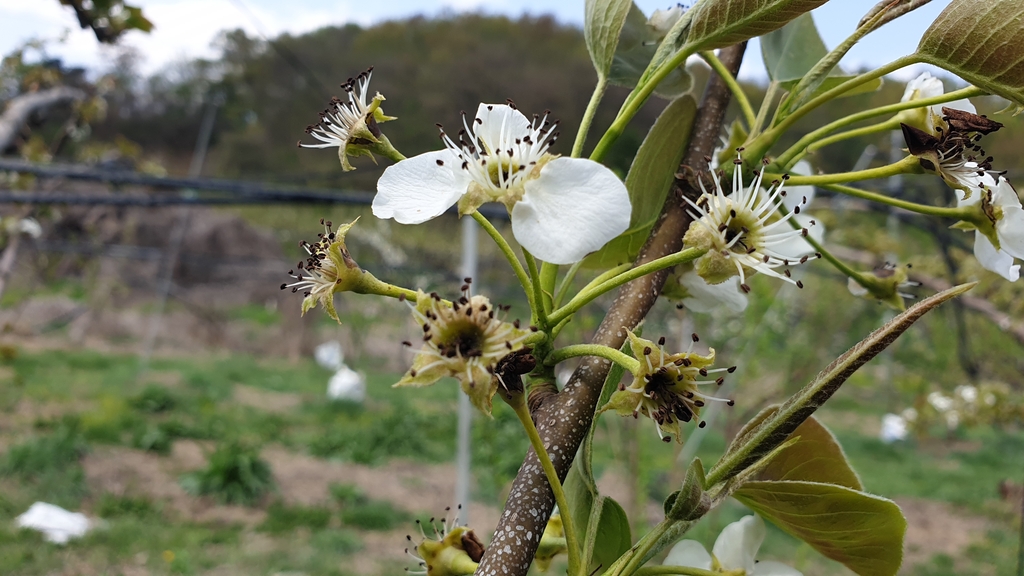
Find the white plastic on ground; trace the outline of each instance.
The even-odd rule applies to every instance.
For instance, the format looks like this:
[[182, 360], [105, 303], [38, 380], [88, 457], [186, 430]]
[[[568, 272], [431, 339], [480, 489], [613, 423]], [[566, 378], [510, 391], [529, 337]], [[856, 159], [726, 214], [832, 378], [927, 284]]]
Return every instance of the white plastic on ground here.
[[36, 502], [24, 513], [16, 518], [16, 526], [41, 531], [47, 541], [63, 545], [71, 539], [83, 536], [89, 529], [90, 523], [87, 517], [80, 513], [70, 512], [58, 506], [42, 502]]
[[882, 417], [879, 437], [883, 442], [888, 443], [905, 440], [908, 434], [907, 423], [903, 416], [889, 413]]
[[328, 370], [336, 371], [345, 366], [344, 361], [344, 353], [340, 342], [333, 340], [321, 344], [316, 347], [314, 351], [314, 357], [318, 365]]
[[365, 400], [366, 390], [365, 378], [359, 373], [344, 365], [343, 364], [330, 379], [328, 385], [327, 395], [330, 400], [342, 400], [360, 403]]

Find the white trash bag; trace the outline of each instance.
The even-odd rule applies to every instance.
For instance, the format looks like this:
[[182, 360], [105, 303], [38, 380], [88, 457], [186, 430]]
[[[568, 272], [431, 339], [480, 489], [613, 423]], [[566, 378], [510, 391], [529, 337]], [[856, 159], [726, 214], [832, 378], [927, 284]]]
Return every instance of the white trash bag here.
[[16, 526], [42, 532], [47, 541], [59, 544], [65, 544], [71, 539], [83, 536], [90, 529], [90, 523], [87, 517], [80, 513], [70, 512], [58, 506], [42, 502], [36, 502], [24, 513], [16, 518]]
[[318, 365], [328, 370], [337, 371], [344, 367], [344, 353], [340, 342], [335, 340], [322, 343], [315, 348], [314, 353], [314, 357]]
[[366, 385], [364, 376], [343, 364], [330, 379], [328, 385], [327, 395], [330, 400], [340, 400], [361, 403], [365, 400], [366, 392]]

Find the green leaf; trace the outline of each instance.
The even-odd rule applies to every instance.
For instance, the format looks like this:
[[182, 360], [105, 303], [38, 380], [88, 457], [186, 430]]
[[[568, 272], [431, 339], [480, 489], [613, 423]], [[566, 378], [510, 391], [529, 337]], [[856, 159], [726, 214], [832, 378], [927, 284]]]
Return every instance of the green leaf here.
[[[797, 441], [780, 452], [756, 475], [755, 479], [761, 481], [803, 481], [834, 484], [861, 491], [863, 486], [833, 434], [812, 415], [793, 431], [788, 437]], [[761, 424], [780, 409], [777, 405], [765, 409], [744, 426], [736, 440], [742, 441], [742, 437]]]
[[[822, 59], [828, 55], [828, 51], [821, 38], [810, 13], [804, 13], [783, 27], [760, 38], [763, 59], [770, 78], [780, 83], [781, 87], [789, 91], [796, 87], [803, 78]], [[831, 89], [852, 77], [836, 66], [813, 92], [812, 97]], [[879, 78], [863, 84], [841, 95], [845, 97], [874, 91], [881, 87], [883, 79]]]
[[1018, 106], [1024, 106], [1024, 4], [1019, 0], [990, 0], [981, 5], [975, 0], [953, 0], [924, 33], [917, 50], [919, 56], [925, 61], [954, 73], [971, 83], [1010, 100]]
[[637, 152], [625, 181], [632, 207], [630, 226], [625, 232], [585, 259], [582, 266], [590, 268], [608, 268], [634, 260], [647, 238], [649, 232], [661, 212], [686, 148], [696, 109], [696, 103], [691, 96], [686, 95], [671, 102], [657, 119]]
[[777, 482], [749, 482], [733, 493], [736, 498], [787, 533], [807, 543], [823, 555], [841, 563], [861, 576], [887, 576], [896, 574], [902, 562], [903, 540], [907, 524], [898, 506], [892, 501], [842, 486], [799, 481], [781, 481]]
[[594, 502], [597, 495], [596, 487], [581, 471], [581, 467], [577, 464], [570, 469], [563, 484], [563, 488], [570, 510], [559, 512], [565, 514], [570, 514], [576, 531], [580, 534], [586, 533]]
[[772, 80], [781, 82], [801, 79], [828, 51], [817, 30], [810, 12], [799, 16], [781, 28], [760, 37], [762, 55], [768, 75]]
[[633, 4], [631, 0], [585, 0], [585, 25], [584, 29], [585, 39], [590, 55], [599, 76], [603, 78], [607, 76], [613, 61], [621, 32], [627, 16]]
[[[661, 41], [658, 32], [648, 24], [648, 19], [636, 5], [632, 3], [621, 32], [608, 77], [609, 82], [632, 89], [648, 69]], [[683, 67], [675, 69], [661, 81], [656, 89], [655, 94], [667, 99], [677, 98], [689, 91], [692, 85], [692, 79], [687, 71]]]
[[977, 283], [970, 283], [953, 287], [921, 301], [882, 326], [830, 364], [802, 389], [781, 405], [776, 413], [766, 416], [764, 423], [752, 429], [745, 435], [740, 443], [736, 443], [708, 473], [708, 482], [712, 485], [732, 477], [756, 462], [783, 442], [818, 408], [828, 400], [854, 372], [891, 344], [907, 329], [925, 314], [945, 302], [971, 289]]
[[695, 458], [688, 469], [681, 490], [671, 494], [664, 504], [665, 513], [667, 518], [679, 521], [697, 521], [711, 509], [711, 499], [705, 491], [705, 484], [706, 480], [703, 465], [699, 458]]
[[687, 44], [692, 45], [697, 52], [729, 46], [756, 36], [761, 36], [778, 29], [799, 16], [827, 2], [827, 0], [704, 0], [695, 5]]
[[632, 542], [629, 520], [621, 506], [613, 499], [601, 496], [597, 499], [591, 516], [584, 544], [584, 558], [590, 558], [588, 573], [593, 573], [600, 567], [608, 568], [623, 554], [631, 548]]

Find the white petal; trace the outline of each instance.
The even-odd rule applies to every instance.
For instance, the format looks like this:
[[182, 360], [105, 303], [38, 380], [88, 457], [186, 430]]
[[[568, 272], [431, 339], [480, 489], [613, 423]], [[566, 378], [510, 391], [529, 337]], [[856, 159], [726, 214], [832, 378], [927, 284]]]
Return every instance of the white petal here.
[[716, 540], [712, 552], [724, 569], [729, 570], [744, 569], [748, 574], [754, 571], [754, 560], [757, 552], [766, 535], [766, 529], [763, 521], [758, 515], [750, 515], [726, 526]]
[[712, 566], [712, 558], [703, 545], [696, 541], [692, 540], [682, 540], [672, 547], [665, 560], [663, 565], [670, 566], [681, 566], [698, 568], [706, 570], [710, 570]]
[[851, 294], [855, 296], [863, 297], [868, 295], [868, 290], [861, 285], [852, 278], [849, 278], [847, 284], [848, 289]]
[[[372, 204], [373, 215], [383, 219], [392, 218], [403, 224], [418, 224], [439, 216], [458, 201], [468, 188], [469, 178], [465, 171], [461, 170], [456, 156], [447, 150], [425, 153], [399, 162], [387, 168], [379, 180], [377, 186], [377, 193]], [[438, 161], [445, 163], [438, 166]]]
[[739, 287], [739, 278], [734, 276], [722, 283], [714, 285], [710, 285], [705, 281], [693, 270], [680, 275], [678, 282], [686, 289], [689, 296], [681, 301], [687, 309], [697, 313], [707, 313], [720, 306], [724, 306], [734, 312], [742, 312], [746, 308], [748, 301], [746, 296]]
[[986, 236], [978, 232], [975, 237], [974, 253], [979, 262], [983, 267], [1000, 275], [1012, 282], [1017, 280], [1020, 275], [1020, 265], [1014, 265], [1014, 260], [1011, 255], [1001, 250], [997, 250]]
[[[796, 206], [801, 205], [806, 197], [806, 204], [800, 208], [805, 210], [815, 197], [815, 187], [811, 185], [801, 185], [799, 186], [789, 186], [785, 188], [786, 196], [782, 197], [783, 204], [788, 211], [792, 211]], [[813, 174], [813, 170], [810, 164], [804, 160], [800, 160], [789, 172], [790, 175], [797, 175], [808, 176]]]
[[1024, 259], [1024, 210], [1019, 206], [1014, 207], [1004, 207], [1002, 218], [996, 223], [997, 236], [999, 239], [1001, 250], [1012, 256], [1020, 259]]
[[1004, 178], [1000, 176], [997, 184], [992, 187], [992, 203], [1002, 208], [1012, 207], [1021, 208], [1021, 203], [1019, 197], [1011, 184]]
[[611, 170], [596, 162], [584, 159], [556, 158], [542, 168], [539, 176], [526, 182], [523, 199], [514, 205], [511, 216], [513, 233], [518, 242], [535, 256], [552, 264], [569, 264], [580, 260], [627, 229], [630, 219], [631, 207], [626, 187]]
[[530, 130], [530, 121], [521, 112], [504, 104], [489, 104], [481, 103], [476, 114], [477, 123], [472, 127], [475, 133], [484, 143], [487, 148], [487, 152], [492, 155], [496, 146], [508, 146], [511, 139], [520, 138], [528, 134]]
[[929, 72], [924, 72], [908, 83], [900, 102], [906, 102], [915, 99], [921, 99], [933, 97], [943, 94], [944, 88], [941, 80], [932, 76]]
[[[929, 110], [939, 118], [943, 116], [942, 108], [949, 108], [968, 112], [974, 114], [976, 113], [976, 109], [972, 103], [967, 99], [961, 99], [953, 101], [934, 105]], [[940, 95], [944, 92], [940, 90], [938, 94], [933, 94], [936, 96]]]
[[756, 564], [751, 576], [804, 576], [801, 572], [787, 565], [773, 561], [763, 561]]

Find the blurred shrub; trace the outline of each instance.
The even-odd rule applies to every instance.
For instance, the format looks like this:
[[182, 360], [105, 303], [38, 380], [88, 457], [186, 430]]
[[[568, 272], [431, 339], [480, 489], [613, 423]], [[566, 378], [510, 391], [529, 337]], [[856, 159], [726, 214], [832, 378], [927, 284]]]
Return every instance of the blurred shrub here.
[[3, 473], [29, 479], [47, 473], [78, 465], [80, 459], [86, 452], [87, 446], [79, 430], [78, 422], [74, 419], [67, 419], [51, 434], [36, 438], [11, 447], [6, 456], [2, 469]]
[[120, 443], [124, 433], [132, 431], [138, 424], [139, 420], [136, 415], [132, 414], [124, 399], [114, 396], [105, 396], [101, 400], [98, 408], [85, 412], [80, 416], [83, 436], [92, 441], [108, 443]]
[[280, 501], [275, 501], [267, 509], [267, 519], [259, 526], [259, 530], [277, 534], [288, 532], [304, 526], [314, 531], [326, 528], [331, 518], [331, 511], [325, 508], [294, 506], [289, 506]]
[[275, 487], [270, 466], [261, 458], [257, 449], [236, 441], [223, 443], [211, 454], [207, 468], [184, 476], [181, 482], [184, 489], [191, 494], [212, 496], [222, 503], [231, 504], [254, 505], [268, 492]]
[[416, 410], [406, 400], [396, 400], [389, 412], [373, 418], [365, 425], [354, 429], [336, 427], [311, 442], [309, 448], [311, 453], [317, 456], [341, 458], [364, 464], [375, 464], [391, 458], [404, 457], [427, 461], [439, 461], [449, 459], [452, 452], [455, 438], [455, 420], [451, 418], [442, 418]]
[[101, 497], [95, 509], [95, 513], [102, 518], [130, 517], [147, 518], [159, 515], [159, 509], [148, 497], [120, 496], [105, 492]]
[[176, 397], [165, 387], [158, 385], [149, 385], [131, 400], [131, 405], [138, 410], [152, 414], [164, 412], [174, 409], [178, 403]]
[[173, 438], [162, 425], [154, 425], [150, 424], [136, 427], [132, 442], [132, 447], [162, 455], [166, 455], [170, 453], [173, 443]]
[[341, 484], [335, 484], [330, 487], [331, 494], [341, 505], [340, 518], [345, 525], [370, 530], [386, 531], [394, 528], [401, 523], [409, 521], [411, 517], [404, 511], [395, 509], [389, 502], [367, 498], [356, 486]]

